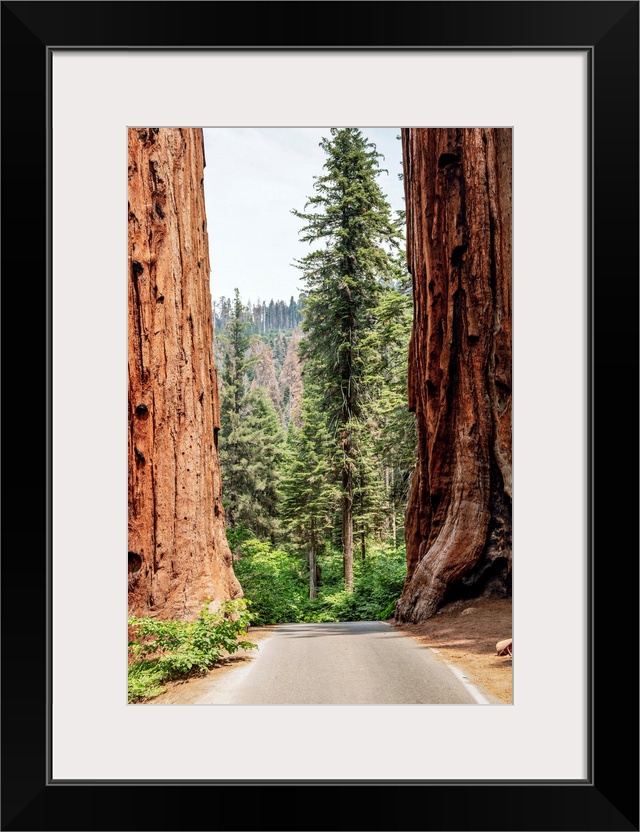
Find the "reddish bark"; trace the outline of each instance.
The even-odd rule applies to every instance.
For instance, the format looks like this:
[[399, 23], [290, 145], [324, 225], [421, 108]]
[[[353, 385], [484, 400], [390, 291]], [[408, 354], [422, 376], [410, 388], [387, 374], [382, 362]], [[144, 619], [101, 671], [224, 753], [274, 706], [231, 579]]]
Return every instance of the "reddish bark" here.
[[409, 128], [402, 130], [407, 221], [407, 260], [413, 279], [415, 316], [409, 354], [409, 407], [417, 414], [418, 458], [406, 514], [407, 580], [396, 610], [397, 620], [419, 622], [432, 616], [443, 603], [456, 597], [511, 592], [511, 329], [512, 325], [511, 282], [511, 129], [479, 129]]
[[128, 335], [129, 471], [129, 614], [165, 618], [193, 619], [207, 597], [216, 603], [243, 595], [233, 572], [231, 555], [226, 538], [217, 443], [220, 416], [216, 371], [214, 365], [208, 246], [203, 189], [204, 151], [201, 129], [129, 129], [129, 331]]

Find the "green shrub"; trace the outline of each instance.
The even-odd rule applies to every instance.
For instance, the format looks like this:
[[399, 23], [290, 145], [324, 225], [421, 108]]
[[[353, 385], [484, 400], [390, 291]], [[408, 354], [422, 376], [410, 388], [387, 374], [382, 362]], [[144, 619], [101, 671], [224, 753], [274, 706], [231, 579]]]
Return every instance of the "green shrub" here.
[[356, 610], [358, 618], [353, 620], [383, 620], [392, 616], [396, 600], [400, 597], [406, 575], [406, 558], [405, 549], [380, 548], [372, 550], [364, 563], [360, 561], [354, 579], [354, 594]]
[[406, 574], [405, 549], [372, 548], [366, 560], [354, 560], [354, 588], [352, 593], [345, 591], [342, 579], [342, 558], [340, 553], [333, 552], [326, 561], [322, 560], [323, 582], [316, 601], [308, 603], [305, 621], [319, 622], [370, 620], [385, 620], [393, 615], [396, 600], [400, 597]]
[[130, 637], [129, 648], [134, 659], [129, 666], [128, 680], [129, 702], [158, 695], [163, 691], [162, 682], [190, 675], [196, 672], [204, 673], [226, 654], [232, 654], [241, 648], [254, 650], [258, 646], [238, 638], [247, 635], [247, 628], [253, 616], [245, 599], [226, 601], [215, 611], [210, 610], [210, 601], [205, 602], [196, 620], [191, 622], [150, 618], [129, 618]]
[[241, 555], [234, 562], [234, 571], [242, 587], [245, 597], [251, 601], [252, 616], [255, 624], [262, 625], [275, 623], [303, 621], [308, 592], [307, 579], [303, 564], [299, 559], [285, 551], [272, 548], [271, 544], [254, 539], [244, 541], [241, 545]]
[[317, 599], [308, 599], [308, 567], [302, 559], [280, 549], [273, 549], [269, 543], [253, 540], [242, 542], [242, 555], [234, 564], [235, 573], [247, 598], [251, 601], [255, 624], [308, 622], [313, 623], [364, 620], [384, 620], [392, 616], [395, 604], [401, 593], [406, 573], [405, 549], [372, 548], [366, 560], [354, 560], [354, 592], [344, 590], [342, 556], [339, 551], [328, 547], [318, 561], [322, 569], [322, 580]]
[[226, 534], [227, 540], [232, 551], [235, 553], [238, 548], [240, 548], [243, 542], [253, 538], [254, 534], [242, 524], [237, 524], [233, 529], [228, 527], [226, 530]]

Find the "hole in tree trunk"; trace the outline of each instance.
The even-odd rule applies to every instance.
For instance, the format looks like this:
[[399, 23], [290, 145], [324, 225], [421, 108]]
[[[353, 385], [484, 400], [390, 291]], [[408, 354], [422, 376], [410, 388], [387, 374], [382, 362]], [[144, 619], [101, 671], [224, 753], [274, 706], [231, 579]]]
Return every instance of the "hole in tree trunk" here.
[[456, 154], [448, 153], [444, 153], [439, 156], [438, 162], [438, 168], [442, 169], [449, 166], [454, 165], [459, 163], [459, 158]]
[[128, 552], [128, 573], [131, 575], [136, 573], [140, 571], [142, 564], [142, 560], [141, 556], [136, 553], [132, 552]]
[[459, 245], [454, 248], [451, 255], [451, 265], [454, 267], [459, 267], [462, 262], [462, 258], [467, 249], [467, 245]]

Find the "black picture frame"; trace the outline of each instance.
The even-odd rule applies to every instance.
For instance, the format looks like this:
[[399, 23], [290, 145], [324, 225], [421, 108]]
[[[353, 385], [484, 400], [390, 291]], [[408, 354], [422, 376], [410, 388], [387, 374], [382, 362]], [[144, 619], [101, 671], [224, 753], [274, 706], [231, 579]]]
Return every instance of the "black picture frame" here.
[[[21, 462], [11, 466], [11, 493], [19, 510], [35, 512], [43, 521], [39, 537], [15, 535], [11, 511], [2, 568], [3, 627], [2, 632], [2, 830], [317, 830], [638, 830], [638, 514], [637, 462], [638, 416], [638, 2], [383, 2], [2, 2], [3, 212], [3, 288], [10, 313], [20, 309], [30, 344], [38, 343], [46, 360], [32, 359], [26, 380], [24, 354], [6, 359], [10, 444]], [[50, 589], [52, 503], [51, 412], [50, 134], [50, 59], [53, 49], [193, 48], [258, 48], [583, 49], [590, 53], [590, 183], [591, 261], [589, 265], [589, 564], [589, 771], [586, 781], [465, 781], [459, 782], [269, 781], [267, 760], [264, 781], [222, 783], [141, 781], [60, 783], [50, 780]], [[21, 245], [26, 225], [33, 244]]]

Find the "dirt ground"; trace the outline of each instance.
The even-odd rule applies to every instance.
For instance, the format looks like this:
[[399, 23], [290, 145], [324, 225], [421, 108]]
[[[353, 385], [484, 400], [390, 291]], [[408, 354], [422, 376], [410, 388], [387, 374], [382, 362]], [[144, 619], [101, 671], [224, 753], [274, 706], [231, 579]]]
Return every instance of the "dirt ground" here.
[[[435, 650], [437, 658], [457, 668], [493, 703], [512, 704], [512, 658], [496, 656], [496, 642], [512, 637], [512, 599], [477, 599], [470, 601], [459, 601], [444, 607], [431, 619], [420, 625], [399, 624], [390, 619], [388, 623], [421, 643]], [[220, 678], [242, 662], [251, 661], [258, 651], [239, 651], [222, 661], [207, 674], [164, 684], [167, 692], [138, 704], [190, 704], [208, 692], [213, 676]], [[272, 633], [273, 626], [249, 627], [247, 640], [258, 644]]]
[[393, 626], [425, 645], [437, 651], [436, 657], [456, 667], [491, 701], [512, 704], [512, 657], [496, 656], [496, 642], [512, 637], [512, 599], [476, 599], [455, 602], [442, 608], [434, 617], [421, 624], [400, 624], [390, 621]]

